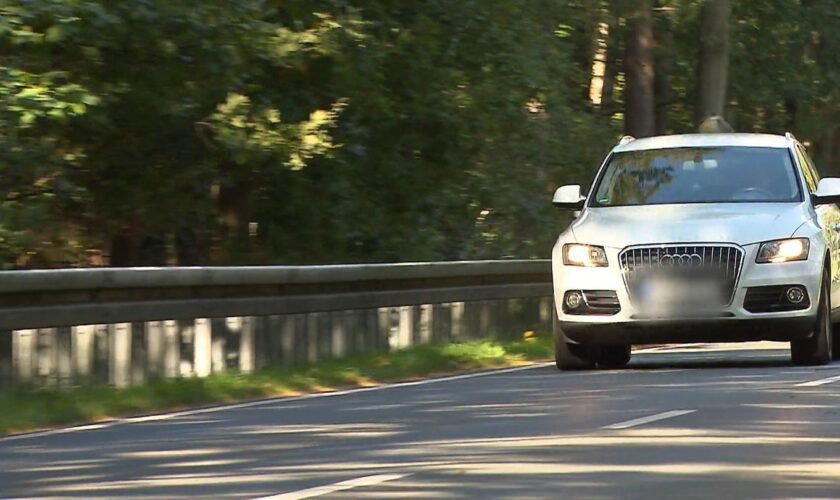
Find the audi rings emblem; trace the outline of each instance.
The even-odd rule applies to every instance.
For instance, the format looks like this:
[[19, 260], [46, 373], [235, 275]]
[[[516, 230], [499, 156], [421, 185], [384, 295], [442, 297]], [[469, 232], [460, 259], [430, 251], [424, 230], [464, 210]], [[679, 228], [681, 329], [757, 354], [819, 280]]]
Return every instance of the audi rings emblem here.
[[695, 253], [693, 254], [668, 254], [661, 257], [659, 262], [661, 266], [676, 267], [690, 267], [695, 268], [702, 267], [703, 263], [703, 257]]

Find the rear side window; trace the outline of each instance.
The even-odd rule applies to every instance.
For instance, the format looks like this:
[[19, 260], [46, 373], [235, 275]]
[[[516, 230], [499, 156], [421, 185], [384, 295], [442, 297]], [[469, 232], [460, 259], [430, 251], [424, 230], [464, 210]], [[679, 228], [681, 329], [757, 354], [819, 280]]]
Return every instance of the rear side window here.
[[800, 145], [797, 144], [796, 148], [799, 163], [810, 192], [815, 194], [820, 178], [818, 172], [804, 148]]

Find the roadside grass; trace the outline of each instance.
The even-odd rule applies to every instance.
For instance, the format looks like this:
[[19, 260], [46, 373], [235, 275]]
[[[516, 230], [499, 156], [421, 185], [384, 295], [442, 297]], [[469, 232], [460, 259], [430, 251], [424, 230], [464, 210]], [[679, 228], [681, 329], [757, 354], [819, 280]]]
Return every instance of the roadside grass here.
[[253, 399], [330, 391], [343, 388], [373, 386], [382, 383], [415, 379], [424, 377], [515, 365], [551, 358], [553, 351], [551, 337], [538, 337], [526, 331], [521, 341], [478, 340], [460, 343], [424, 345], [391, 352], [356, 355], [286, 368], [265, 369], [252, 374], [230, 373], [214, 374], [205, 378], [187, 378], [157, 381], [146, 385], [120, 389], [99, 385], [79, 385], [66, 388], [45, 388], [23, 387], [0, 392], [0, 435], [76, 423], [90, 422], [167, 410], [172, 410]]

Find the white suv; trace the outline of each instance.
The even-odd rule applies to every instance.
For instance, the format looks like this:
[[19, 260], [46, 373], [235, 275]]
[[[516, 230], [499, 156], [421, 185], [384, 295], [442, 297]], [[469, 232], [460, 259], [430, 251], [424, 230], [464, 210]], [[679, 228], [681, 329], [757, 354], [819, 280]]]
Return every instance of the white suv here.
[[587, 196], [582, 196], [580, 185], [563, 186], [555, 192], [553, 205], [579, 214], [558, 239], [552, 254], [555, 307], [554, 328], [556, 364], [561, 369], [615, 368], [628, 364], [631, 344], [682, 342], [731, 342], [755, 340], [791, 341], [792, 360], [797, 364], [825, 364], [831, 361], [834, 338], [832, 323], [833, 304], [840, 304], [840, 233], [840, 179], [820, 179], [803, 146], [791, 135], [727, 134], [694, 134], [635, 139], [625, 136], [605, 159]]

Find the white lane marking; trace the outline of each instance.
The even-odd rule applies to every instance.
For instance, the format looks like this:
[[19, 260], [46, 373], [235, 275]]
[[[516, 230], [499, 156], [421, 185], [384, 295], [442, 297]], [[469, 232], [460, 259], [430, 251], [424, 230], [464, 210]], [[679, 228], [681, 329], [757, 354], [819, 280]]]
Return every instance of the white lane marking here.
[[796, 384], [797, 387], [815, 387], [824, 385], [835, 382], [840, 381], [840, 376], [836, 376], [812, 381]]
[[48, 436], [90, 430], [107, 428], [119, 425], [167, 420], [175, 418], [216, 412], [228, 410], [263, 406], [321, 398], [348, 395], [382, 390], [426, 385], [523, 371], [546, 367], [555, 363], [548, 362], [518, 367], [483, 371], [472, 373], [407, 382], [380, 385], [371, 387], [358, 388], [322, 393], [309, 394], [300, 396], [282, 397], [181, 411], [118, 419], [97, 423], [9, 436], [0, 438], [0, 443], [16, 440]]
[[412, 475], [410, 474], [382, 474], [368, 476], [340, 482], [334, 484], [307, 489], [271, 496], [263, 497], [255, 500], [287, 500], [311, 498], [328, 494], [360, 487], [372, 486], [386, 482], [400, 479]]
[[602, 427], [602, 429], [617, 430], [624, 429], [648, 423], [676, 417], [696, 412], [697, 410], [674, 410], [622, 422]]

